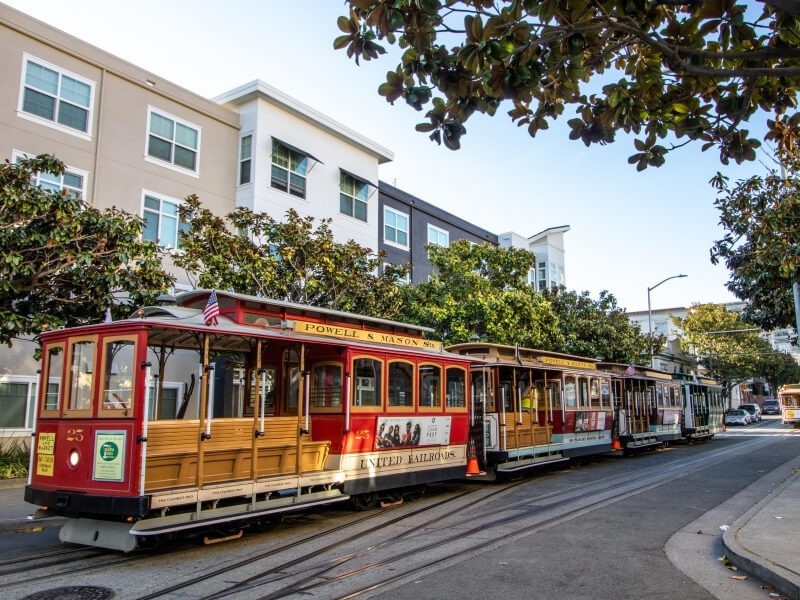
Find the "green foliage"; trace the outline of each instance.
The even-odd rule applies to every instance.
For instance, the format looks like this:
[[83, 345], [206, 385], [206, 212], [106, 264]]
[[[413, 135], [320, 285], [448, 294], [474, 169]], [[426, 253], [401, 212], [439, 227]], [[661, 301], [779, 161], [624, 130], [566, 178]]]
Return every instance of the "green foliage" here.
[[772, 390], [776, 390], [782, 385], [800, 381], [800, 366], [790, 354], [784, 353], [777, 353], [769, 356], [763, 368], [762, 374], [769, 382]]
[[429, 246], [429, 256], [438, 273], [426, 282], [407, 290], [404, 318], [433, 328], [438, 338], [449, 344], [467, 342], [477, 337], [488, 342], [534, 348], [591, 357], [600, 356], [609, 361], [624, 362], [640, 362], [647, 348], [647, 339], [628, 319], [624, 310], [619, 308], [613, 295], [603, 292], [597, 301], [591, 299], [588, 292], [568, 292], [563, 289], [539, 293], [526, 282], [527, 275], [534, 262], [534, 256], [526, 250], [497, 248], [489, 245], [475, 245], [460, 239], [447, 247]]
[[496, 343], [538, 348], [546, 348], [558, 342], [559, 335], [556, 319], [547, 302], [526, 283], [525, 278], [533, 263], [533, 255], [525, 250], [499, 248], [487, 244], [477, 245], [459, 239], [447, 247], [428, 245], [430, 261], [439, 273], [412, 289], [407, 289], [403, 318], [433, 328], [437, 338], [448, 344], [467, 342], [476, 337]]
[[[618, 307], [616, 298], [607, 291], [602, 291], [597, 300], [593, 300], [588, 292], [568, 291], [562, 288], [544, 292], [544, 297], [549, 303], [558, 320], [558, 327], [562, 336], [562, 345], [547, 349], [587, 357], [602, 357], [604, 361], [633, 364], [645, 364], [649, 356], [648, 350], [649, 338], [642, 334], [638, 326], [631, 323], [624, 309]], [[665, 339], [660, 335], [654, 338], [654, 352], [658, 352]]]
[[744, 318], [766, 330], [794, 326], [795, 318], [792, 291], [792, 281], [800, 281], [800, 176], [800, 162], [796, 159], [787, 160], [785, 174], [772, 173], [766, 177], [755, 177], [739, 181], [732, 188], [725, 177], [718, 175], [713, 181], [721, 196], [714, 202], [720, 212], [720, 223], [726, 231], [723, 239], [716, 241], [711, 250], [712, 263], [723, 261], [732, 274], [726, 287], [740, 299], [748, 302]]
[[745, 322], [739, 313], [728, 311], [722, 306], [713, 304], [694, 305], [685, 318], [673, 317], [673, 321], [683, 332], [680, 342], [683, 351], [693, 349], [707, 370], [710, 376], [730, 386], [768, 373], [780, 359], [767, 341], [759, 337], [757, 329]]
[[407, 270], [401, 266], [391, 266], [381, 269], [382, 257], [350, 240], [344, 243], [335, 242], [328, 220], [322, 220], [316, 228], [314, 217], [302, 217], [292, 209], [288, 211], [284, 222], [277, 221], [265, 213], [255, 213], [241, 206], [223, 220], [204, 208], [196, 196], [189, 196], [181, 209], [181, 217], [191, 222], [190, 231], [181, 233], [180, 247], [182, 251], [175, 259], [175, 266], [185, 269], [199, 287], [232, 291], [268, 298], [273, 298], [386, 318], [393, 318], [400, 309], [404, 294], [396, 282]]
[[54, 157], [43, 155], [12, 164], [7, 160], [0, 168], [0, 343], [11, 345], [14, 338], [39, 333], [42, 329], [77, 325], [100, 321], [109, 307], [117, 317], [130, 315], [132, 307], [152, 302], [157, 295], [170, 287], [174, 281], [163, 269], [157, 246], [140, 240], [142, 221], [137, 217], [116, 209], [97, 210], [70, 194], [45, 190], [31, 182], [32, 173], [41, 172], [64, 174], [64, 164]]
[[[721, 162], [754, 160], [760, 143], [742, 126], [764, 110], [778, 115], [795, 108], [800, 72], [800, 10], [795, 3], [775, 0], [758, 7], [733, 0], [707, 0], [700, 2], [632, 2], [628, 0], [508, 0], [500, 3], [483, 0], [349, 0], [350, 14], [337, 20], [342, 34], [332, 44], [358, 61], [376, 59], [385, 52], [382, 41], [404, 50], [399, 63], [377, 90], [390, 104], [401, 98], [417, 110], [428, 109], [417, 129], [451, 149], [458, 149], [469, 118], [476, 113], [493, 115], [504, 102], [511, 120], [534, 136], [564, 115], [566, 105], [573, 105], [576, 117], [569, 119], [570, 137], [587, 145], [612, 143], [618, 131], [635, 134], [635, 151], [628, 160], [639, 170], [663, 164], [669, 151], [692, 141], [718, 149]], [[781, 151], [794, 147], [800, 129], [800, 118], [769, 121], [768, 139], [776, 143]]]
[[29, 459], [29, 451], [22, 443], [17, 440], [0, 445], [0, 479], [6, 479], [26, 477], [28, 473]]

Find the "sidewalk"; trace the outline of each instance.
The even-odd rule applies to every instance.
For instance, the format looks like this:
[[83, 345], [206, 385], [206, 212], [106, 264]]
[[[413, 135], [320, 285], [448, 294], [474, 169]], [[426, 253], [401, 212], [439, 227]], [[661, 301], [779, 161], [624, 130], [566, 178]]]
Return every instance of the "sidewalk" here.
[[734, 522], [723, 534], [722, 539], [729, 560], [743, 571], [771, 586], [785, 598], [791, 600], [800, 600], [800, 465], [786, 472], [786, 479], [775, 489]]
[[[722, 540], [729, 560], [743, 571], [771, 586], [787, 600], [800, 600], [800, 465], [787, 471], [782, 482], [723, 532]], [[36, 531], [63, 525], [63, 519], [58, 517], [36, 521], [28, 520], [36, 508], [23, 500], [26, 479], [0, 480], [0, 532], [15, 532]]]
[[64, 519], [57, 517], [35, 521], [29, 520], [29, 516], [38, 508], [24, 501], [24, 487], [27, 483], [27, 479], [14, 479], [10, 480], [0, 480], [0, 533], [34, 531], [56, 527], [63, 525]]

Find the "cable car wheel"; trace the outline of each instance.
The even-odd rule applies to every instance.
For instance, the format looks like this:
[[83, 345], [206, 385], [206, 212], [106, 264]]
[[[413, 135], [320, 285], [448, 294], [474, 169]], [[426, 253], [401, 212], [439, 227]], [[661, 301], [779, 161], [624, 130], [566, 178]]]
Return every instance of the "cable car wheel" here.
[[363, 511], [371, 509], [375, 507], [377, 502], [377, 494], [373, 492], [368, 492], [370, 493], [359, 494], [351, 496], [350, 499], [352, 506], [359, 511]]

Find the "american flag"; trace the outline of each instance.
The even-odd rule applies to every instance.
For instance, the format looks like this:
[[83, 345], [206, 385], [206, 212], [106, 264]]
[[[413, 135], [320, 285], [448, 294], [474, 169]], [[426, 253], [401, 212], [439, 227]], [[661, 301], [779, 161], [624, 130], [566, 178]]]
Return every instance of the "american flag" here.
[[216, 325], [218, 321], [217, 318], [220, 314], [217, 296], [215, 291], [212, 291], [203, 312], [205, 325], [215, 324]]
[[631, 376], [635, 374], [635, 369], [633, 365], [629, 365], [625, 370], [623, 373], [624, 376]]

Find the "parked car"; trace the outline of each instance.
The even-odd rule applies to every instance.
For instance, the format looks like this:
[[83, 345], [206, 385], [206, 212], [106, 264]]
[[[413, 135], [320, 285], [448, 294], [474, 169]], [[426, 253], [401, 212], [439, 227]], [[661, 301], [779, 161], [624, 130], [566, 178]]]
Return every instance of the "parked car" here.
[[745, 426], [749, 424], [751, 419], [750, 413], [743, 409], [739, 408], [740, 409], [730, 409], [725, 412], [724, 419], [725, 425], [740, 425]]
[[751, 421], [756, 422], [760, 421], [762, 417], [762, 413], [761, 409], [759, 405], [754, 403], [747, 403], [745, 404], [740, 404], [738, 408], [748, 411], [751, 415]]
[[781, 409], [779, 401], [776, 399], [768, 399], [763, 402], [763, 414], [768, 415], [781, 415]]

